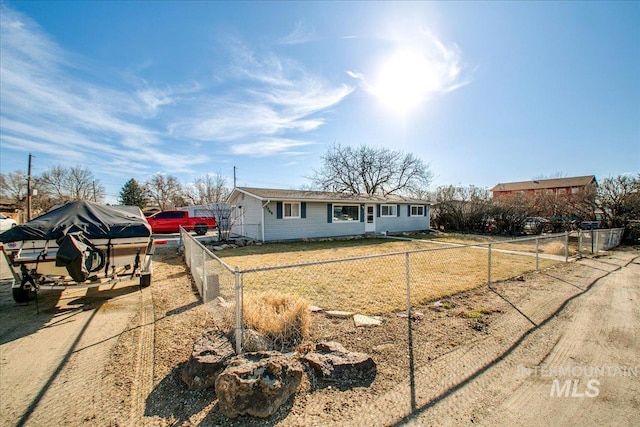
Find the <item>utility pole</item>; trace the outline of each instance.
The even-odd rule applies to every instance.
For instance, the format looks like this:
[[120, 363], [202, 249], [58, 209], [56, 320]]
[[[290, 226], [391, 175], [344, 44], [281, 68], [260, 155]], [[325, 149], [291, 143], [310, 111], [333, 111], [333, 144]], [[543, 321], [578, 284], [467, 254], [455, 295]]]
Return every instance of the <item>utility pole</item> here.
[[31, 215], [32, 193], [31, 183], [32, 165], [32, 155], [31, 152], [28, 156], [28, 165], [27, 188], [27, 221], [31, 221]]
[[237, 169], [234, 165], [233, 170], [233, 187], [235, 190], [236, 186], [236, 169]]

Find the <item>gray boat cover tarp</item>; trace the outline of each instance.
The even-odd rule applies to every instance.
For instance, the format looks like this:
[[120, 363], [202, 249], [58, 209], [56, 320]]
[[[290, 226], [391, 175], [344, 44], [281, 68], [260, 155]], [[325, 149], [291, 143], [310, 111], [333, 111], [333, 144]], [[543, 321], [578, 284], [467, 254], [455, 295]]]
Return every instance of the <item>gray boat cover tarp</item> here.
[[68, 203], [52, 210], [28, 222], [14, 227], [0, 234], [0, 241], [5, 243], [17, 241], [40, 240], [57, 240], [70, 233], [80, 232], [88, 239], [107, 239], [138, 237], [146, 237], [151, 236], [152, 230], [146, 219], [138, 207], [126, 206], [108, 206], [86, 201]]

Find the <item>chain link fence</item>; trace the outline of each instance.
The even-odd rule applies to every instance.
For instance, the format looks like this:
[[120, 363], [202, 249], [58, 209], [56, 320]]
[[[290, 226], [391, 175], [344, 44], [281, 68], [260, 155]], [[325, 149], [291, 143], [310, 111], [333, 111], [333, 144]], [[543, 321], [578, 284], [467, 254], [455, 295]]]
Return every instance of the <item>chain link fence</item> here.
[[579, 252], [582, 253], [597, 254], [598, 252], [605, 251], [617, 246], [621, 243], [624, 233], [624, 228], [616, 228], [612, 229], [604, 229], [578, 230]]
[[[402, 247], [416, 247], [415, 249], [336, 259], [322, 259], [288, 265], [252, 266], [250, 262], [243, 266], [230, 266], [183, 230], [181, 236], [186, 262], [190, 269], [196, 286], [205, 303], [221, 296], [226, 301], [235, 301], [236, 334], [242, 334], [242, 295], [272, 292], [305, 297], [312, 305], [327, 311], [341, 311], [371, 316], [403, 312], [410, 315], [413, 307], [488, 284], [515, 277], [527, 272], [536, 271], [567, 260], [570, 254], [578, 253], [578, 248], [570, 243], [568, 233], [531, 237], [471, 245], [425, 241], [401, 241]], [[391, 251], [396, 247], [390, 244]]]
[[[482, 372], [524, 338], [529, 331], [542, 324], [560, 310], [567, 301], [586, 290], [575, 277], [584, 277], [585, 284], [599, 273], [596, 269], [582, 270], [579, 276], [563, 275], [563, 264], [590, 249], [591, 241], [574, 232], [468, 244], [430, 240], [368, 239], [352, 242], [333, 242], [284, 247], [274, 244], [239, 255], [226, 253], [223, 260], [197, 241], [195, 237], [183, 231], [181, 235], [186, 263], [192, 271], [194, 281], [205, 303], [222, 296], [234, 315], [236, 353], [242, 352], [243, 337], [248, 336], [243, 329], [243, 300], [262, 293], [275, 293], [303, 297], [321, 311], [312, 315], [315, 330], [314, 339], [347, 342], [349, 350], [370, 354], [380, 363], [378, 375], [395, 385], [389, 389], [380, 384], [372, 396], [384, 410], [380, 413], [368, 407], [353, 419], [369, 416], [370, 425], [388, 425], [386, 418], [399, 419], [438, 400], [467, 380], [469, 373]], [[622, 230], [613, 230], [608, 235], [599, 230], [592, 234], [595, 248], [611, 248], [620, 242]], [[355, 314], [382, 321], [379, 328], [358, 327]]]

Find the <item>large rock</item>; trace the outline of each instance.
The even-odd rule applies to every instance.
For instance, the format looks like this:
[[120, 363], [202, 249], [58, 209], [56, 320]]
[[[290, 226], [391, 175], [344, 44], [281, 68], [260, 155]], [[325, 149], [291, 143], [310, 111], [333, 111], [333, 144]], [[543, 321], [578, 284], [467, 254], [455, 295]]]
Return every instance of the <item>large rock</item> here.
[[315, 372], [318, 377], [322, 379], [349, 383], [360, 381], [371, 378], [377, 371], [376, 365], [372, 358], [365, 353], [351, 352], [347, 350], [339, 343], [331, 341], [316, 344], [315, 351], [305, 354], [302, 358]]
[[[252, 352], [261, 352], [274, 350], [274, 344], [272, 340], [264, 335], [252, 329], [244, 329], [242, 336], [242, 351], [247, 353]], [[229, 342], [235, 343], [235, 330], [231, 330], [227, 335]]]
[[205, 331], [195, 342], [192, 354], [182, 372], [181, 377], [190, 389], [201, 389], [214, 387], [215, 381], [218, 375], [225, 367], [225, 362], [235, 355], [232, 345], [224, 334], [214, 329]]
[[221, 412], [229, 417], [236, 417], [242, 415], [250, 415], [264, 418], [273, 414], [296, 390], [302, 379], [303, 369], [298, 361], [275, 351], [247, 353], [235, 357], [228, 361], [227, 366], [219, 375], [215, 383], [215, 388]]

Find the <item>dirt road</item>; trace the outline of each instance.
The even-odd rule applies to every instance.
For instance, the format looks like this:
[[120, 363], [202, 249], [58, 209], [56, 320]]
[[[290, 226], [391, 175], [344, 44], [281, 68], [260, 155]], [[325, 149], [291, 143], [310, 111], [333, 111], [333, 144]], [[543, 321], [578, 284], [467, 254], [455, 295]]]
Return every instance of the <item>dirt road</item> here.
[[[492, 328], [491, 336], [478, 343], [469, 343], [417, 370], [413, 384], [400, 384], [375, 401], [355, 412], [350, 421], [362, 425], [409, 425], [566, 426], [581, 425], [636, 426], [640, 416], [640, 261], [638, 250], [617, 250], [602, 258], [580, 260], [570, 274], [560, 279], [556, 286], [575, 290], [562, 300], [552, 301], [549, 294], [539, 295], [532, 293], [522, 300], [512, 299], [515, 310], [504, 315]], [[507, 299], [511, 299], [507, 288], [495, 290]]]
[[41, 292], [37, 308], [34, 301], [28, 305], [18, 305], [14, 303], [6, 286], [1, 290], [0, 315], [0, 384], [1, 406], [0, 425], [74, 425], [82, 421], [105, 415], [102, 394], [112, 386], [104, 375], [104, 367], [108, 363], [111, 351], [122, 331], [130, 325], [139, 308], [142, 295], [137, 286], [126, 286], [123, 282], [113, 289], [99, 288]]
[[[452, 316], [438, 328], [438, 337], [414, 342], [415, 352], [427, 351], [440, 341], [450, 343], [463, 325], [468, 340], [416, 367], [412, 380], [387, 376], [406, 354], [405, 349], [385, 346], [373, 353], [380, 369], [373, 388], [345, 390], [325, 386], [311, 393], [302, 393], [272, 420], [234, 419], [234, 425], [530, 425], [636, 425], [639, 412], [640, 296], [640, 250], [628, 248], [527, 278], [526, 282], [505, 282], [460, 298], [480, 298], [469, 307], [487, 304], [500, 309], [483, 332], [469, 329], [464, 320]], [[97, 426], [114, 425], [226, 425], [232, 422], [218, 413], [213, 392], [188, 391], [179, 379], [180, 365], [187, 360], [194, 337], [211, 324], [207, 308], [198, 302], [180, 256], [168, 251], [156, 260], [153, 285], [141, 291], [135, 282], [123, 282], [114, 287], [41, 292], [38, 304], [20, 305], [13, 303], [8, 285], [0, 288], [0, 425], [14, 426], [87, 425]], [[351, 325], [342, 333], [344, 339], [388, 342], [389, 331], [383, 328], [357, 332]], [[397, 321], [389, 317], [386, 328]], [[417, 326], [428, 327], [434, 320]]]

